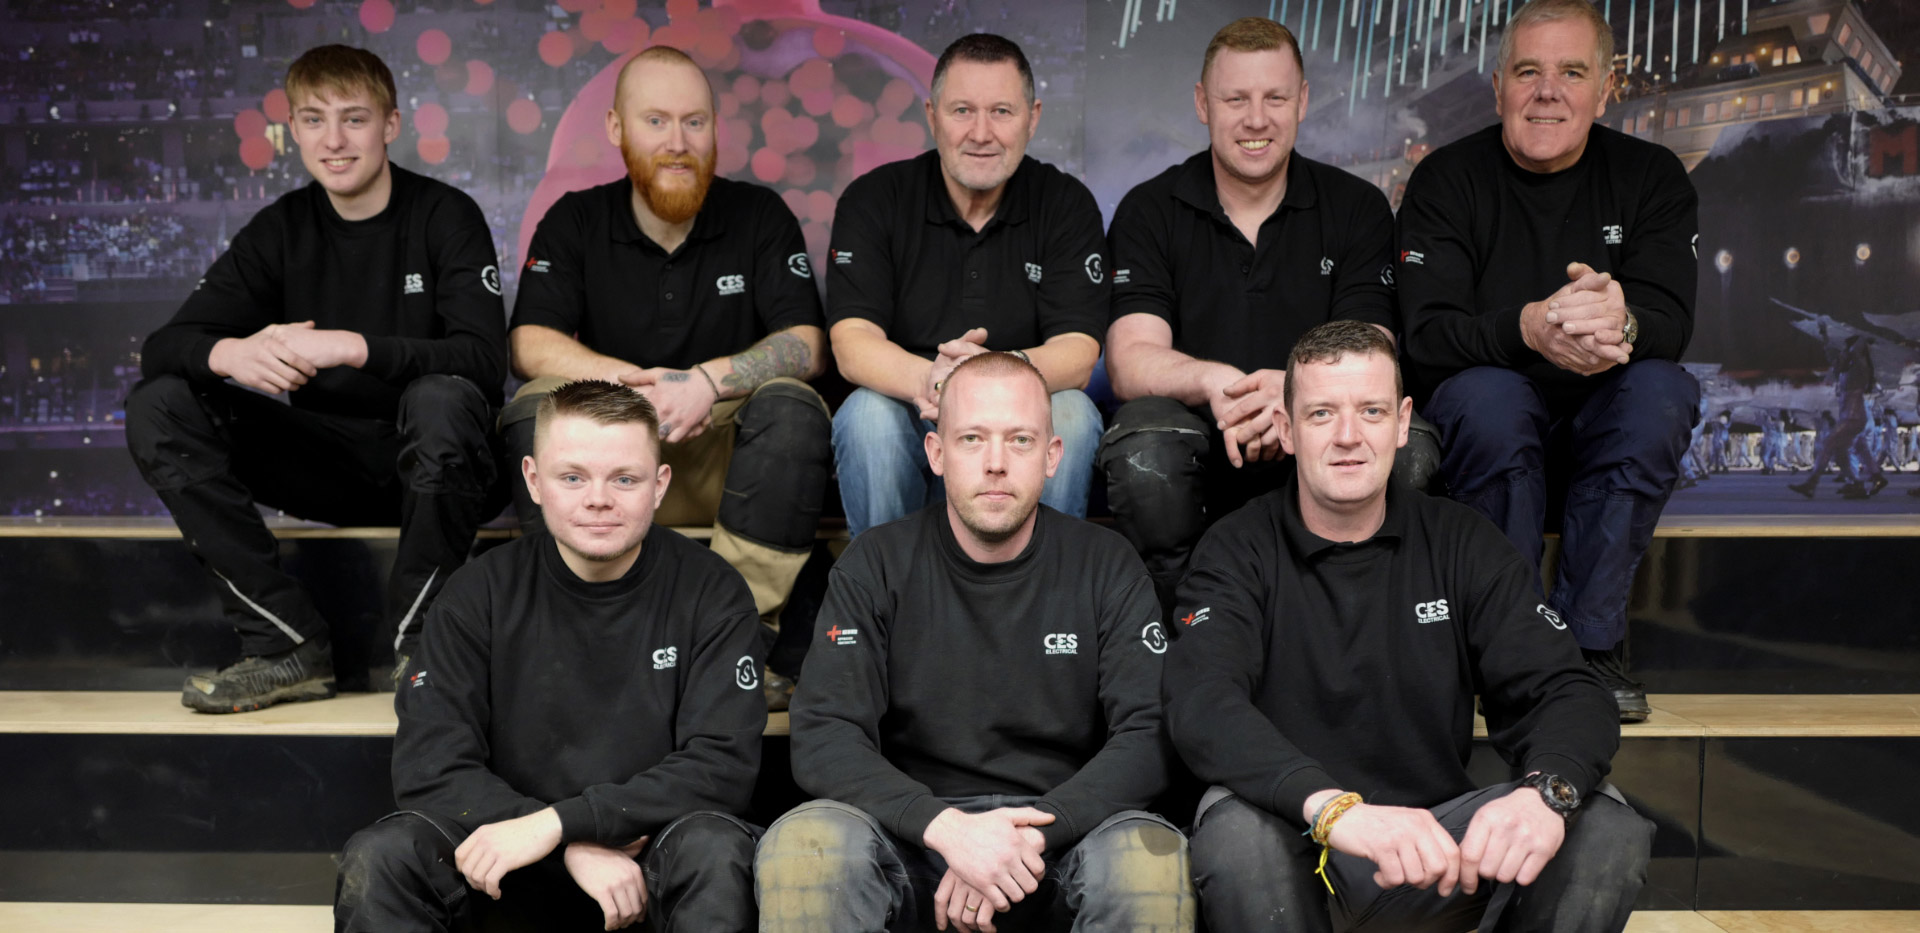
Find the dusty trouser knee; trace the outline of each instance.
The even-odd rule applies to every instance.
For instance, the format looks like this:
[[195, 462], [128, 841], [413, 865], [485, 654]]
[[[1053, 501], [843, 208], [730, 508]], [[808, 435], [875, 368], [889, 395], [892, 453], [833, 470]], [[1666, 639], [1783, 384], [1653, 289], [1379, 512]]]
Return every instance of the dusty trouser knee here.
[[1193, 930], [1197, 922], [1198, 904], [1193, 885], [1186, 838], [1166, 820], [1144, 811], [1125, 811], [1108, 818], [1080, 841], [1059, 864], [1060, 890], [1068, 910], [1074, 915], [1073, 930], [1172, 933]]
[[772, 622], [783, 607], [811, 551], [832, 470], [831, 422], [824, 402], [811, 387], [793, 378], [771, 379], [755, 391], [735, 415], [736, 434], [719, 506], [713, 548], [744, 576], [762, 619]]
[[829, 800], [814, 800], [796, 808], [775, 822], [761, 839], [755, 856], [754, 876], [762, 930], [768, 933], [827, 933], [889, 929], [889, 918], [911, 902], [911, 887], [897, 854], [870, 816], [850, 806]]
[[391, 815], [355, 833], [345, 845], [336, 882], [335, 929], [339, 933], [379, 933], [447, 930], [464, 915], [467, 885], [454, 865], [454, 853], [462, 834], [420, 813], [408, 811]]
[[1144, 397], [1124, 404], [1103, 436], [1097, 460], [1105, 476], [1116, 527], [1140, 553], [1153, 578], [1163, 606], [1170, 606], [1172, 594], [1191, 551], [1208, 525], [1205, 460], [1211, 442], [1209, 426], [1177, 400], [1161, 397]]

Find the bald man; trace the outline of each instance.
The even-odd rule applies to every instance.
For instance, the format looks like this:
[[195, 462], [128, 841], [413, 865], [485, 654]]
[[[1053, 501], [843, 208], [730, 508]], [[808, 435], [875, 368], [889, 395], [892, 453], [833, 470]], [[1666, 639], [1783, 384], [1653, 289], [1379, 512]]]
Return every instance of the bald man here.
[[[715, 111], [712, 84], [692, 60], [672, 47], [654, 46], [631, 59], [620, 73], [614, 105], [606, 116], [607, 138], [621, 149], [629, 177], [562, 197], [540, 221], [525, 262], [510, 332], [514, 372], [529, 381], [502, 413], [501, 426], [514, 456], [531, 453], [533, 416], [542, 397], [567, 380], [598, 379], [626, 385], [647, 396], [658, 412], [666, 460], [677, 477], [655, 520], [662, 525], [713, 525], [712, 547], [746, 578], [762, 621], [773, 627], [811, 550], [831, 467], [830, 426], [826, 405], [806, 382], [824, 369], [823, 313], [797, 220], [770, 188], [715, 177]], [[524, 531], [541, 528], [539, 509], [521, 488], [515, 504]], [[784, 709], [792, 681], [773, 675], [766, 678], [769, 708]]]

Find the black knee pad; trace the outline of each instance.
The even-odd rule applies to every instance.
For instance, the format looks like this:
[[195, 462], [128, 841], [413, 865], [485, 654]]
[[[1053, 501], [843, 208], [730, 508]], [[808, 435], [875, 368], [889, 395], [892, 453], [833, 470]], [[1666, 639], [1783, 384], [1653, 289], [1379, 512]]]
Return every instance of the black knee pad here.
[[655, 844], [665, 849], [671, 848], [676, 859], [690, 860], [690, 864], [714, 868], [725, 864], [749, 868], [753, 863], [756, 841], [753, 832], [740, 820], [717, 812], [703, 811], [686, 815], [674, 821], [660, 834], [662, 838]]
[[1174, 399], [1151, 397], [1134, 400], [1122, 407], [1103, 436], [1097, 460], [1106, 478], [1117, 527], [1143, 552], [1182, 547], [1197, 539], [1206, 527], [1204, 462], [1211, 442], [1206, 423]]
[[736, 439], [718, 517], [724, 527], [748, 539], [783, 549], [811, 548], [832, 466], [831, 421], [817, 395], [802, 385], [777, 382], [759, 389], [738, 414]]
[[1438, 473], [1442, 452], [1437, 428], [1415, 413], [1410, 423], [1407, 443], [1395, 453], [1393, 474], [1415, 489], [1426, 491]]

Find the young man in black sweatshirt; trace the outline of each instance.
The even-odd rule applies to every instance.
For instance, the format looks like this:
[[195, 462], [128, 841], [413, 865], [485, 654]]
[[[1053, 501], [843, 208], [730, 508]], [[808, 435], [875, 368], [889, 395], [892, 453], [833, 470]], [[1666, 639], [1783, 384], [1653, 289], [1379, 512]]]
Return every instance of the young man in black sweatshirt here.
[[755, 831], [741, 820], [756, 780], [764, 725], [756, 613], [740, 577], [710, 550], [650, 521], [672, 478], [660, 459], [657, 417], [647, 400], [622, 385], [593, 381], [565, 385], [546, 397], [537, 416], [536, 452], [522, 464], [549, 531], [521, 537], [457, 572], [434, 607], [417, 670], [400, 689], [392, 777], [401, 810], [355, 835], [345, 848], [336, 896], [336, 930], [384, 932], [475, 928], [616, 929], [644, 920], [656, 931], [747, 931], [755, 926], [750, 871]]
[[[668, 460], [679, 477], [658, 518], [665, 525], [712, 525], [711, 547], [745, 577], [764, 621], [775, 624], [812, 549], [833, 466], [827, 405], [805, 381], [824, 371], [826, 358], [821, 304], [798, 223], [778, 194], [762, 186], [716, 177], [715, 96], [706, 76], [690, 58], [672, 47], [654, 46], [632, 58], [619, 74], [614, 106], [607, 116], [608, 137], [620, 147], [629, 175], [607, 184], [565, 195], [546, 213], [533, 236], [510, 331], [515, 371], [529, 380], [502, 413], [502, 431], [512, 454], [530, 451], [533, 414], [546, 392], [569, 380], [591, 378], [620, 382], [648, 396], [660, 413]], [[769, 708], [785, 709], [792, 682], [769, 676]], [[522, 494], [515, 503], [524, 529], [539, 528], [538, 507]]]
[[[139, 468], [172, 513], [197, 558], [218, 577], [221, 598], [241, 637], [242, 660], [215, 673], [188, 678], [182, 702], [201, 712], [234, 712], [335, 695], [329, 628], [306, 592], [279, 567], [277, 543], [256, 510], [256, 502], [308, 519], [343, 525], [399, 525], [401, 531], [386, 602], [401, 668], [417, 641], [422, 614], [451, 572], [463, 563], [497, 480], [489, 433], [506, 370], [504, 316], [491, 235], [476, 203], [450, 186], [389, 164], [385, 148], [401, 131], [391, 73], [372, 52], [332, 44], [311, 50], [292, 63], [287, 76], [294, 141], [315, 181], [262, 209], [235, 237], [170, 322], [148, 338], [143, 350], [143, 379], [126, 401], [128, 446]], [[260, 394], [286, 392], [290, 405]]]
[[1698, 411], [1699, 385], [1677, 363], [1692, 333], [1696, 278], [1697, 196], [1678, 157], [1660, 146], [1597, 125], [1612, 84], [1612, 29], [1589, 0], [1536, 0], [1514, 13], [1502, 40], [1494, 83], [1500, 124], [1434, 151], [1412, 173], [1399, 216], [1401, 330], [1417, 405], [1439, 431], [1444, 452], [1439, 471], [1450, 495], [1492, 519], [1537, 569], [1549, 512], [1562, 514], [1560, 557], [1548, 605], [1568, 623], [1594, 672], [1613, 691], [1622, 721], [1643, 721], [1649, 712], [1644, 689], [1627, 674], [1624, 644], [1631, 583], [1674, 486]]
[[[1561, 618], [1539, 602], [1531, 568], [1491, 524], [1462, 505], [1416, 492], [1392, 476], [1393, 452], [1406, 441], [1411, 404], [1401, 388], [1393, 345], [1370, 324], [1332, 321], [1304, 334], [1290, 356], [1280, 420], [1283, 444], [1297, 465], [1292, 482], [1216, 523], [1201, 542], [1179, 591], [1164, 683], [1167, 724], [1175, 746], [1198, 778], [1215, 785], [1202, 799], [1193, 830], [1194, 875], [1210, 930], [1270, 929], [1273, 916], [1297, 918], [1289, 929], [1512, 930], [1596, 933], [1622, 930], [1646, 871], [1652, 827], [1603, 782], [1619, 737], [1611, 700], [1582, 662]], [[1527, 773], [1526, 779], [1478, 789], [1467, 771], [1476, 693], [1485, 699], [1490, 737], [1505, 758]]]
[[1038, 505], [1046, 479], [1059, 466], [1063, 443], [1051, 430], [1047, 385], [1039, 370], [1013, 354], [988, 352], [958, 364], [942, 389], [940, 429], [923, 442], [930, 464], [945, 485], [946, 501], [862, 534], [836, 565], [793, 711], [793, 772], [800, 787], [821, 798], [792, 811], [771, 826], [755, 862], [763, 931], [986, 930], [1191, 930], [1196, 919], [1183, 836], [1165, 820], [1142, 809], [1168, 782], [1157, 688], [1165, 637], [1150, 580], [1132, 549], [1117, 535]]

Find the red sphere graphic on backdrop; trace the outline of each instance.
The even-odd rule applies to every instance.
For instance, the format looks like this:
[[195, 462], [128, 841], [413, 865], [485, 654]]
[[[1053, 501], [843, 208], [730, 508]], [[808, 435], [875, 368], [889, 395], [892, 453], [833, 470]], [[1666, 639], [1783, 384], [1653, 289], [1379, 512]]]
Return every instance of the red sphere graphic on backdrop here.
[[[612, 0], [585, 11], [576, 31], [549, 33], [540, 40], [540, 56], [557, 67], [572, 56], [572, 41], [599, 42], [614, 51], [635, 52], [652, 45], [669, 45], [687, 52], [707, 73], [716, 90], [718, 127], [717, 174], [777, 188], [799, 220], [816, 269], [821, 267], [836, 198], [849, 182], [877, 165], [920, 154], [929, 143], [920, 106], [932, 77], [935, 57], [902, 37], [874, 25], [821, 12], [817, 0], [717, 0], [713, 8], [701, 9], [691, 0], [668, 2], [669, 25], [647, 32], [645, 21], [632, 19], [632, 0]], [[623, 177], [625, 168], [617, 147], [607, 141], [604, 118], [612, 102], [618, 72], [630, 55], [623, 54], [582, 87], [561, 116], [554, 131], [545, 173], [523, 215], [516, 256], [525, 257], [535, 226], [561, 195]], [[556, 36], [568, 37], [565, 56], [547, 49]], [[517, 132], [523, 130], [510, 106], [507, 118]], [[562, 0], [565, 10], [589, 5]], [[540, 118], [535, 106], [521, 120]]]

